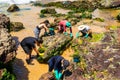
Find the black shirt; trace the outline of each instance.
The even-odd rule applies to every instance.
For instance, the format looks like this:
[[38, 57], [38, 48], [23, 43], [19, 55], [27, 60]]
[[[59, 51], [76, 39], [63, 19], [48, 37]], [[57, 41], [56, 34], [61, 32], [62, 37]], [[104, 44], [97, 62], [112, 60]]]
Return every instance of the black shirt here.
[[32, 37], [28, 37], [24, 38], [21, 42], [21, 45], [24, 46], [31, 48], [35, 48], [35, 42], [38, 40], [36, 38]]

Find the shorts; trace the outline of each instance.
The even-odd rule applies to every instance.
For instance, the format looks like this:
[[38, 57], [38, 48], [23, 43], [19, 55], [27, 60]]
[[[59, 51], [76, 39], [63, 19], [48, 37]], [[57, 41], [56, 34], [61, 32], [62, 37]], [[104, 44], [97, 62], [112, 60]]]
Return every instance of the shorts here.
[[40, 33], [40, 29], [39, 31], [36, 27], [34, 31], [35, 38], [37, 38], [38, 40]]

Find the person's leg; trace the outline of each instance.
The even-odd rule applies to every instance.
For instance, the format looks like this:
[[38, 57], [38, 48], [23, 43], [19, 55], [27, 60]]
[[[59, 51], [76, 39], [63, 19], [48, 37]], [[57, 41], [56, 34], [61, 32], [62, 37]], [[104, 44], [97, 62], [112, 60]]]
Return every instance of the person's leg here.
[[24, 46], [22, 47], [24, 51], [26, 54], [26, 60], [27, 64], [30, 64], [30, 62], [32, 50], [26, 46]]

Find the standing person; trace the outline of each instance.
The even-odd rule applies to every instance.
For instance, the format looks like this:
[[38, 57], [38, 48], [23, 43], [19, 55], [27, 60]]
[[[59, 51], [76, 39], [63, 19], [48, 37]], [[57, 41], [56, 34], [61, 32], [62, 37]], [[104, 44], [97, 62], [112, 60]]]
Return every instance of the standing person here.
[[66, 20], [63, 20], [59, 22], [59, 31], [60, 33], [64, 33], [65, 35], [69, 34], [66, 32], [66, 28], [70, 28], [70, 37], [73, 37], [72, 30], [71, 23]]
[[54, 68], [54, 72], [56, 80], [60, 80], [62, 76], [63, 70], [65, 70], [69, 65], [69, 61], [65, 59], [61, 56], [57, 55], [58, 56], [54, 56], [48, 60], [49, 69], [49, 73], [50, 71], [51, 73]]
[[45, 30], [45, 34], [47, 34], [47, 32], [49, 25], [50, 24], [48, 20], [45, 20], [45, 21], [41, 23], [37, 26], [36, 27], [34, 30], [35, 37], [38, 39], [41, 31], [43, 28]]
[[92, 39], [92, 31], [88, 25], [80, 25], [79, 27], [78, 25], [78, 30], [79, 30], [76, 34], [76, 38], [80, 37], [79, 36], [80, 31], [82, 34], [81, 38], [82, 37], [86, 37], [85, 38], [91, 37]]
[[36, 45], [37, 43], [37, 46], [42, 47], [41, 45], [43, 41], [42, 39], [38, 39], [33, 37], [26, 37], [21, 41], [20, 45], [21, 43], [21, 46], [26, 54], [27, 54], [26, 59], [27, 64], [30, 64], [31, 60], [30, 62], [32, 51], [33, 49], [36, 53], [38, 57], [39, 54], [39, 51], [37, 50]]

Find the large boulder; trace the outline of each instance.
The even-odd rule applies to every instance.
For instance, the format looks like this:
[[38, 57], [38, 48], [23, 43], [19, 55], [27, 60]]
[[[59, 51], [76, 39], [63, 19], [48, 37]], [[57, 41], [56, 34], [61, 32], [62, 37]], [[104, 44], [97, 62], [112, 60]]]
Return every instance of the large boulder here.
[[[11, 74], [6, 72], [7, 70], [5, 68], [9, 67], [9, 69], [11, 69], [10, 64], [10, 63], [13, 59], [14, 57], [15, 59], [16, 51], [16, 46], [15, 42], [12, 38], [12, 36], [8, 33], [8, 29], [7, 29], [10, 23], [10, 22], [9, 18], [5, 15], [4, 14], [0, 14], [0, 80], [10, 80], [10, 76], [11, 77], [13, 76]], [[2, 77], [3, 75], [4, 77], [5, 78]], [[6, 77], [7, 76], [9, 77]]]
[[41, 12], [43, 14], [56, 14], [57, 13], [55, 9], [53, 8], [45, 8], [47, 9], [42, 9]]
[[4, 64], [5, 63], [11, 60], [12, 60], [13, 57], [15, 57], [15, 52], [16, 48], [15, 46], [15, 42], [16, 41], [12, 40], [12, 36], [8, 33], [8, 29], [6, 29], [8, 26], [10, 22], [9, 18], [3, 14], [0, 14], [0, 62], [1, 60]]
[[0, 14], [0, 28], [4, 28], [8, 29], [9, 32], [10, 30], [10, 18], [8, 16], [7, 18], [5, 14]]
[[11, 22], [10, 29], [10, 31], [18, 31], [22, 29], [24, 29], [24, 27], [23, 23], [19, 22]]
[[43, 42], [44, 40], [43, 45], [45, 49], [45, 51], [41, 54], [44, 54], [39, 56], [41, 57], [38, 57], [38, 61], [41, 62], [45, 62], [50, 58], [55, 55], [59, 55], [63, 53], [64, 49], [65, 49], [69, 46], [70, 42], [72, 39], [69, 35], [67, 36], [63, 34], [58, 34], [60, 33], [56, 34], [52, 36], [43, 37]]
[[114, 7], [112, 8], [116, 7], [119, 7], [120, 5], [120, 0], [102, 0], [101, 3], [105, 8], [109, 8]]
[[19, 11], [20, 10], [18, 6], [16, 4], [12, 4], [7, 10], [8, 12], [12, 12]]

